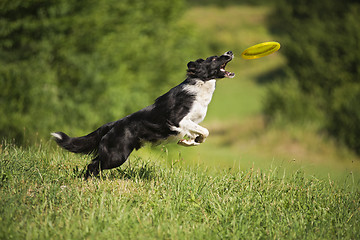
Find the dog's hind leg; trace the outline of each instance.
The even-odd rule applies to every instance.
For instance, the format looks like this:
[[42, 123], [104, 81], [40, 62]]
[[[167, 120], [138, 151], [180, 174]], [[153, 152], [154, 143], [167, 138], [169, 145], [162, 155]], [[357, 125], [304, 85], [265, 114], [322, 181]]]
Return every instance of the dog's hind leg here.
[[127, 159], [129, 155], [130, 155], [134, 148], [138, 147], [136, 139], [130, 132], [124, 129], [121, 131], [115, 131], [110, 133], [104, 137], [100, 143], [98, 152], [100, 164], [100, 170], [115, 168], [121, 166]]
[[99, 155], [88, 165], [87, 170], [85, 175], [85, 179], [86, 179], [91, 176], [97, 176], [102, 170], [115, 168], [121, 166], [127, 159], [131, 152], [132, 152], [133, 148], [125, 148], [121, 150], [113, 149], [111, 149], [107, 151], [99, 152]]
[[120, 166], [127, 160], [133, 149], [134, 148], [124, 148], [122, 149], [112, 149], [106, 154], [102, 155], [100, 160], [100, 164], [101, 170], [110, 169], [115, 168]]
[[96, 158], [92, 160], [92, 164], [91, 162], [87, 167], [87, 169], [85, 175], [85, 180], [89, 178], [91, 176], [97, 176], [99, 174], [100, 170], [100, 165], [99, 156], [96, 157]]

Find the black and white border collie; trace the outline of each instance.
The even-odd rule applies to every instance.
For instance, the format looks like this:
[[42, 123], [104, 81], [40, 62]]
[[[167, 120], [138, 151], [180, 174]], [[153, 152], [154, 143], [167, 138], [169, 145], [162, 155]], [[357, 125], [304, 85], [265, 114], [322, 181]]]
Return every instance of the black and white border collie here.
[[206, 59], [199, 59], [194, 62], [192, 61], [187, 64], [187, 78], [183, 82], [155, 100], [155, 103], [145, 108], [116, 121], [108, 123], [102, 126], [95, 131], [85, 136], [72, 138], [62, 132], [51, 133], [55, 140], [61, 147], [71, 152], [88, 154], [92, 153], [96, 156], [88, 166], [85, 177], [96, 176], [101, 170], [115, 168], [123, 164], [134, 149], [139, 149], [145, 142], [156, 143], [174, 137], [179, 138], [178, 144], [184, 146], [195, 146], [205, 141], [209, 134], [208, 130], [198, 124], [204, 119], [216, 85], [216, 79], [225, 78], [223, 77], [232, 78], [236, 75], [225, 70], [226, 64], [232, 60], [234, 55], [230, 50], [221, 56], [213, 56]]

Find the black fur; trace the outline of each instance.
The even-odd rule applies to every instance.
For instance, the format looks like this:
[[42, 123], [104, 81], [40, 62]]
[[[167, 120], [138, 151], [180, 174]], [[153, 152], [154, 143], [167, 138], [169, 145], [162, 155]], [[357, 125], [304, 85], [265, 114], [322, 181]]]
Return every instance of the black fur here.
[[62, 147], [71, 152], [88, 154], [92, 153], [96, 156], [87, 167], [86, 178], [92, 175], [97, 175], [100, 170], [114, 168], [123, 164], [134, 149], [139, 149], [145, 142], [156, 143], [161, 140], [165, 140], [171, 136], [179, 135], [178, 131], [173, 130], [172, 126], [179, 127], [179, 123], [189, 112], [195, 99], [195, 94], [185, 90], [188, 85], [194, 85], [199, 81], [207, 81], [212, 79], [228, 77], [232, 77], [235, 75], [224, 70], [227, 63], [232, 59], [233, 55], [231, 51], [219, 57], [215, 56], [207, 58], [206, 60], [200, 59], [188, 63], [187, 79], [183, 82], [155, 100], [155, 103], [145, 108], [123, 118], [117, 121], [108, 123], [102, 126], [95, 131], [85, 136], [72, 138], [61, 132], [53, 133], [56, 142]]

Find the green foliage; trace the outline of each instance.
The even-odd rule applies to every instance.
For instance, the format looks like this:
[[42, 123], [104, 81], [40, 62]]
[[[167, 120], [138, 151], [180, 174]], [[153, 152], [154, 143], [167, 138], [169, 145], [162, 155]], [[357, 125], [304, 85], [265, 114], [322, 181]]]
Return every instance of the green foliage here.
[[350, 181], [343, 185], [329, 179], [321, 180], [312, 177], [307, 179], [301, 171], [287, 177], [281, 171], [273, 169], [262, 172], [250, 169], [243, 172], [222, 171], [213, 175], [200, 168], [182, 167], [180, 162], [167, 163], [163, 158], [159, 163], [163, 167], [141, 159], [130, 159], [130, 165], [123, 166], [121, 170], [116, 169], [104, 172], [101, 178], [94, 178], [84, 182], [79, 176], [79, 167], [83, 167], [86, 159], [58, 150], [52, 150], [47, 144], [25, 149], [4, 143], [0, 149], [0, 239], [220, 239], [272, 239], [276, 238], [285, 239], [357, 239], [359, 235], [360, 206], [359, 199], [358, 182]]
[[[295, 119], [293, 115], [294, 110], [290, 108], [285, 109], [281, 106], [290, 102], [296, 103], [292, 107], [302, 109], [306, 108], [315, 109], [323, 116], [321, 123], [332, 135], [348, 145], [352, 149], [359, 151], [359, 146], [353, 142], [360, 142], [360, 132], [358, 127], [360, 123], [359, 118], [353, 117], [358, 115], [358, 109], [353, 98], [359, 96], [360, 64], [359, 44], [360, 38], [360, 4], [356, 1], [349, 0], [343, 1], [307, 1], [278, 1], [273, 15], [269, 18], [272, 31], [278, 35], [283, 47], [282, 51], [287, 59], [291, 74], [297, 82], [297, 88], [289, 88], [281, 82], [276, 83], [284, 89], [276, 93], [272, 92], [268, 98], [281, 99], [280, 103], [274, 100], [266, 106], [267, 112], [272, 119], [272, 109], [278, 109], [274, 112], [281, 112], [284, 118], [291, 120]], [[297, 118], [301, 119], [306, 118], [311, 121], [318, 120], [308, 115], [304, 116], [302, 110], [295, 110], [298, 114]], [[295, 94], [297, 98], [287, 99], [288, 93]]]
[[359, 139], [360, 127], [360, 109], [357, 107], [359, 103], [360, 95], [360, 84], [356, 84], [352, 83], [335, 90], [334, 99], [329, 116], [328, 126], [327, 127], [332, 134], [337, 137], [348, 146], [353, 149], [360, 155], [360, 143]]
[[190, 57], [198, 57], [201, 50], [196, 43], [196, 37], [188, 26], [178, 22], [184, 8], [183, 0], [178, 0], [169, 2], [160, 0], [148, 1], [144, 0], [106, 1], [83, 0], [79, 1], [63, 0], [59, 1], [37, 0], [22, 1], [18, 0], [1, 1], [0, 12], [0, 113], [0, 136], [10, 138], [14, 138], [19, 142], [38, 132], [42, 138], [52, 131], [64, 130], [74, 134], [83, 134], [108, 121], [116, 120], [126, 114], [144, 107], [170, 87], [184, 80], [186, 64]]
[[[295, 123], [304, 124], [310, 119], [318, 121], [322, 121], [322, 112], [318, 111], [317, 107], [312, 103], [316, 102], [316, 98], [309, 96], [305, 94], [299, 89], [298, 82], [289, 76], [289, 80], [285, 81], [280, 84], [271, 84], [267, 90], [267, 93], [264, 100], [263, 108], [264, 113], [267, 118], [267, 122], [273, 122], [283, 124], [287, 123], [289, 121]], [[286, 116], [283, 114], [286, 113]]]
[[188, 0], [188, 3], [192, 5], [197, 5], [201, 6], [214, 5], [221, 7], [224, 7], [236, 5], [261, 5], [272, 4], [272, 2], [267, 0], [225, 0], [227, 1], [221, 0]]

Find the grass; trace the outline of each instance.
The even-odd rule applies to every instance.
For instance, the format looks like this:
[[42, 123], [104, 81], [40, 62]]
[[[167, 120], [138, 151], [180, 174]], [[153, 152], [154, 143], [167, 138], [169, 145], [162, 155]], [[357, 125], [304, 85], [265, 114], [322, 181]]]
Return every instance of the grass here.
[[20, 148], [6, 143], [1, 146], [0, 161], [1, 174], [0, 201], [0, 239], [234, 239], [257, 239], [261, 238], [282, 239], [358, 239], [360, 235], [360, 195], [358, 182], [353, 182], [349, 178], [346, 186], [339, 186], [330, 179], [324, 180], [305, 177], [301, 170], [290, 176], [280, 169], [236, 171], [222, 170], [210, 173], [202, 166], [188, 166], [178, 159], [170, 159], [163, 155], [156, 162], [132, 157], [127, 165], [122, 168], [104, 172], [101, 177], [85, 181], [79, 177], [88, 158], [53, 149], [48, 143], [30, 148]]

